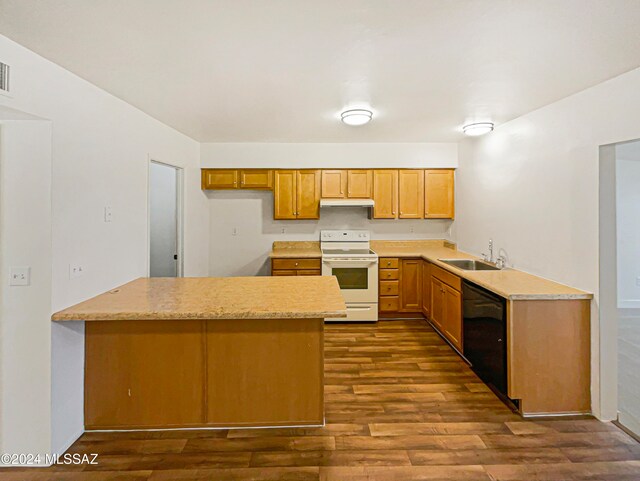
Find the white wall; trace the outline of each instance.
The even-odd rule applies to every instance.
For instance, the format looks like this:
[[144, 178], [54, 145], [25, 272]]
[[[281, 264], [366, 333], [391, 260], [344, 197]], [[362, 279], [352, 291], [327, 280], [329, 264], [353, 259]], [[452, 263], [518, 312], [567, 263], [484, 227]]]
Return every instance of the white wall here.
[[265, 168], [424, 168], [455, 168], [458, 164], [458, 145], [454, 143], [203, 143], [201, 149], [202, 167]]
[[[273, 221], [273, 196], [272, 192], [240, 191], [212, 191], [208, 194], [210, 205], [210, 276], [236, 276], [269, 275], [268, 254], [275, 240], [288, 241], [308, 240], [319, 241], [320, 229], [366, 229], [372, 231], [372, 237], [376, 239], [449, 238], [450, 220], [368, 220], [365, 208], [321, 208], [320, 220]], [[237, 235], [232, 235], [235, 227]]]
[[[274, 240], [319, 240], [319, 230], [347, 228], [371, 230], [374, 239], [448, 238], [452, 221], [442, 220], [368, 220], [365, 209], [359, 208], [321, 209], [320, 220], [296, 221], [273, 221], [273, 194], [269, 192], [233, 191], [209, 191], [208, 195], [210, 208], [210, 276], [269, 275], [268, 255]], [[348, 143], [322, 144], [248, 143], [242, 144], [226, 143], [201, 145], [202, 167], [337, 168], [431, 168], [458, 167], [457, 143]]]
[[[592, 383], [594, 412], [606, 419], [614, 419], [616, 414], [615, 389], [600, 390], [599, 325], [597, 308], [598, 282], [598, 202], [599, 146], [640, 137], [640, 68], [564, 99], [500, 126], [492, 133], [482, 138], [465, 140], [460, 146], [460, 164], [457, 174], [457, 220], [454, 234], [462, 250], [477, 253], [484, 252], [488, 238], [493, 238], [497, 247], [504, 249], [514, 267], [596, 293], [596, 302], [592, 310]], [[602, 373], [603, 379], [611, 374], [604, 369]]]
[[[0, 424], [0, 453], [49, 453], [51, 432], [50, 346], [51, 324], [48, 320], [51, 307], [51, 123], [46, 121], [29, 120], [0, 121], [0, 247]], [[11, 266], [30, 266], [31, 281], [29, 286], [9, 286]], [[10, 117], [11, 113], [5, 111], [3, 117]]]
[[[36, 115], [52, 122], [52, 248], [52, 286], [51, 311], [56, 311], [147, 273], [148, 264], [147, 199], [148, 163], [150, 158], [185, 168], [185, 275], [207, 275], [208, 265], [208, 203], [199, 186], [199, 144], [129, 105], [0, 35], [0, 59], [11, 66], [11, 97], [0, 96], [0, 105]], [[52, 351], [51, 450], [59, 452], [82, 430], [83, 326], [77, 324], [53, 324], [51, 339], [32, 345], [29, 351], [12, 353], [12, 360], [29, 363], [34, 350]], [[3, 441], [38, 431], [41, 427], [36, 416], [21, 432], [3, 432]], [[42, 397], [33, 401], [33, 411], [46, 413], [49, 409], [49, 398]], [[81, 278], [69, 279], [69, 263], [82, 264], [85, 272]], [[49, 373], [44, 371], [30, 382], [44, 386], [49, 384]], [[113, 212], [113, 223], [104, 223], [103, 208], [111, 205]], [[38, 320], [43, 329], [49, 329], [49, 314]], [[25, 390], [11, 393], [17, 400], [29, 393]], [[24, 188], [33, 190], [33, 183], [25, 184]], [[8, 416], [19, 414], [4, 412]]]
[[[629, 160], [617, 157], [616, 162], [616, 201], [617, 209], [616, 213], [617, 223], [617, 295], [619, 308], [640, 308], [640, 160]], [[640, 146], [640, 142], [636, 143]]]

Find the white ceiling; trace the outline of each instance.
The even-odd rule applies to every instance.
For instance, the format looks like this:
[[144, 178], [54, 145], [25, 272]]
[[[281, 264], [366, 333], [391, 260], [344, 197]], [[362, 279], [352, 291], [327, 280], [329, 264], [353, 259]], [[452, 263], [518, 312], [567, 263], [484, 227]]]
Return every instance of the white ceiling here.
[[[463, 137], [458, 128], [466, 121], [489, 119], [501, 123], [640, 66], [640, 0], [119, 0], [0, 0], [0, 32], [199, 141], [252, 142], [411, 142], [456, 141]], [[339, 122], [336, 115], [342, 108], [370, 104], [376, 113], [373, 123], [363, 127], [348, 127]]]

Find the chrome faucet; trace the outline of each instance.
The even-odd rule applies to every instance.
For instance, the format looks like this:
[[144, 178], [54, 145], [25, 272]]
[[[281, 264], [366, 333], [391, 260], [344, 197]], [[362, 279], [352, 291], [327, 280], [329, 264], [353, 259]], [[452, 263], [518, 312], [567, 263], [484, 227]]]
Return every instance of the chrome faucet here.
[[483, 260], [493, 263], [493, 240], [491, 239], [489, 239], [489, 255], [483, 253], [482, 256]]

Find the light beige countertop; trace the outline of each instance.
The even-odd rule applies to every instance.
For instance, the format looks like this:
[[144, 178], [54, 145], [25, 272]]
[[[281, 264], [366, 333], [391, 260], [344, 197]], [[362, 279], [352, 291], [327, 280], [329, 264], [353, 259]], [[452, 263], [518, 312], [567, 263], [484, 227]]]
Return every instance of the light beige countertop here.
[[271, 258], [321, 258], [320, 242], [316, 241], [294, 241], [290, 242], [286, 241], [275, 241], [270, 255]]
[[593, 294], [521, 271], [509, 268], [495, 271], [473, 271], [463, 270], [443, 263], [438, 259], [479, 259], [475, 256], [444, 246], [443, 240], [420, 240], [418, 241], [371, 241], [371, 248], [381, 257], [403, 257], [422, 258], [448, 271], [485, 288], [503, 297], [513, 300], [591, 299]]
[[298, 318], [346, 318], [346, 307], [336, 279], [328, 276], [273, 277], [257, 276], [252, 277], [204, 278], [140, 278], [52, 315], [52, 321], [143, 320], [215, 319], [275, 319]]
[[[445, 247], [445, 241], [441, 240], [417, 240], [395, 241], [371, 240], [371, 247], [380, 257], [423, 258], [442, 268], [508, 299], [515, 300], [574, 299], [591, 299], [593, 294], [524, 272], [509, 268], [498, 271], [466, 271], [443, 263], [438, 259], [478, 259], [472, 255], [456, 250], [454, 245], [449, 243], [450, 247]], [[274, 242], [274, 247], [270, 255], [272, 258], [289, 257], [321, 257], [319, 246], [317, 242]]]

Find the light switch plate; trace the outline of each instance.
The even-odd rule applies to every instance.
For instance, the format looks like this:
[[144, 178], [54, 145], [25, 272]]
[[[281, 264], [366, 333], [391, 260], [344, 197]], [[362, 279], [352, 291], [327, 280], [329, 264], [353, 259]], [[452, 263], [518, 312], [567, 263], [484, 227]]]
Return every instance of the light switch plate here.
[[30, 286], [30, 267], [10, 267], [10, 286]]
[[104, 221], [105, 223], [109, 223], [112, 222], [113, 218], [112, 208], [110, 206], [106, 206], [104, 209]]

